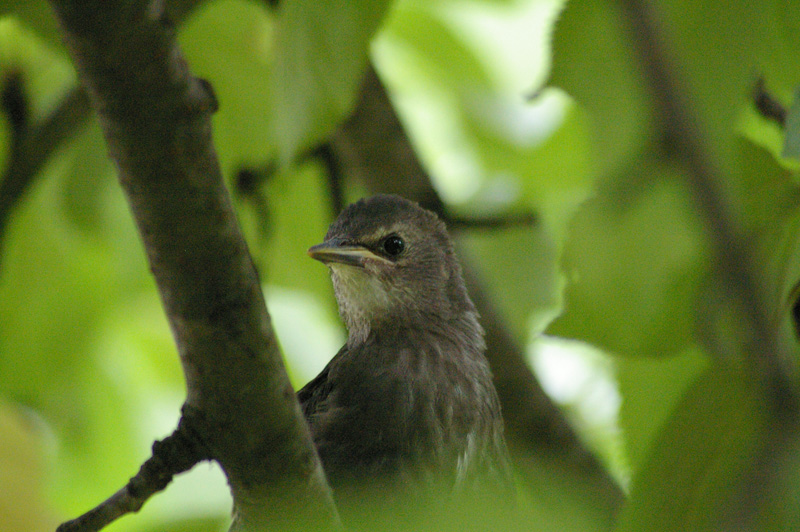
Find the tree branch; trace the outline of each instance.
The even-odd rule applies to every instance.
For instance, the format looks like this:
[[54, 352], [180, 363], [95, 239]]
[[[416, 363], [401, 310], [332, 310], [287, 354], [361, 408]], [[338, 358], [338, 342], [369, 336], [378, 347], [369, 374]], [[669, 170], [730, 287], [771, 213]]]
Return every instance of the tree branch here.
[[[506, 327], [491, 301], [473, 266], [462, 260], [465, 279], [470, 294], [481, 316], [482, 323], [486, 331], [487, 353], [503, 409], [509, 443], [517, 467], [528, 470], [529, 478], [541, 477], [541, 463], [548, 463], [561, 474], [587, 489], [586, 504], [597, 510], [610, 524], [624, 497], [619, 487], [591, 452], [587, 450], [563, 415], [541, 388], [526, 362], [523, 351]], [[362, 181], [370, 192], [396, 193], [414, 200], [448, 220], [443, 202], [431, 184], [430, 178], [420, 163], [406, 135], [383, 86], [374, 70], [370, 68], [367, 73], [357, 107], [350, 119], [335, 133], [330, 143], [333, 154], [345, 173]], [[523, 222], [532, 223], [531, 214]]]
[[166, 488], [175, 475], [188, 471], [197, 463], [211, 458], [204, 446], [201, 438], [191, 427], [197, 414], [185, 408], [177, 429], [170, 436], [153, 444], [151, 457], [141, 467], [137, 475], [130, 479], [127, 485], [97, 507], [76, 519], [64, 523], [58, 527], [57, 532], [97, 532], [123, 515], [139, 511], [145, 502], [154, 494]]
[[519, 213], [505, 213], [493, 215], [475, 216], [464, 216], [444, 213], [443, 219], [446, 221], [448, 227], [453, 230], [493, 230], [517, 227], [534, 227], [538, 222], [538, 217], [535, 213], [529, 212], [521, 212]]
[[[88, 98], [82, 87], [74, 87], [68, 91], [53, 111], [40, 124], [31, 124], [28, 119], [28, 112], [23, 73], [19, 72], [7, 79], [3, 89], [2, 107], [12, 118], [12, 138], [9, 164], [4, 170], [4, 177], [0, 182], [0, 259], [7, 224], [13, 211], [54, 151], [80, 127], [84, 124], [91, 114], [91, 109]], [[185, 19], [203, 0], [169, 0], [165, 7], [170, 19], [178, 23]]]
[[[77, 128], [85, 122], [91, 112], [87, 97], [82, 90], [76, 88], [67, 92], [57, 107], [39, 124], [31, 125], [24, 110], [18, 120], [12, 120], [12, 138], [9, 162], [0, 185], [0, 252], [2, 252], [3, 236], [13, 210], [50, 156], [59, 145], [73, 134]], [[4, 88], [4, 107], [7, 111], [12, 99], [20, 100], [15, 105], [27, 106], [21, 72], [16, 83], [10, 78]], [[15, 97], [10, 96], [12, 92], [16, 93]]]
[[786, 108], [771, 94], [766, 89], [766, 85], [763, 78], [759, 78], [753, 92], [754, 101], [756, 108], [761, 115], [778, 123], [781, 127], [785, 127], [787, 112]]
[[133, 213], [179, 351], [187, 386], [186, 407], [197, 413], [196, 429], [209, 456], [219, 462], [228, 479], [234, 500], [234, 530], [331, 528], [339, 523], [320, 463], [284, 368], [255, 270], [238, 226], [211, 141], [210, 115], [216, 105], [208, 84], [191, 76], [168, 23], [164, 24], [159, 1], [87, 0], [51, 0], [63, 29], [66, 42], [94, 108], [98, 113], [110, 154], [118, 166], [119, 179]]
[[646, 74], [667, 141], [674, 149], [667, 151], [686, 165], [688, 181], [710, 234], [723, 287], [739, 299], [753, 337], [751, 345], [746, 347], [746, 361], [757, 385], [761, 386], [773, 414], [773, 429], [764, 442], [739, 496], [739, 504], [732, 505], [735, 515], [729, 516], [730, 526], [747, 530], [757, 516], [761, 504], [780, 475], [780, 468], [795, 439], [800, 422], [797, 415], [800, 403], [794, 363], [776, 330], [770, 325], [769, 310], [772, 306], [760, 288], [760, 273], [753, 261], [748, 243], [741, 237], [730, 206], [725, 201], [722, 186], [723, 180], [699, 134], [698, 121], [681, 84], [680, 76], [669, 60], [666, 41], [657, 21], [655, 6], [646, 0], [620, 0], [630, 28], [633, 41]]

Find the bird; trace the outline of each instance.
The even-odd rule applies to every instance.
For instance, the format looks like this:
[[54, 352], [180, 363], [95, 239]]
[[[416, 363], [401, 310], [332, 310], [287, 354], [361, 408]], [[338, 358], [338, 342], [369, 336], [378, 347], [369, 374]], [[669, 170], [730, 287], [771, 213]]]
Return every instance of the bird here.
[[395, 501], [401, 507], [437, 496], [440, 501], [471, 494], [502, 493], [507, 498], [512, 481], [500, 404], [486, 357], [484, 335], [475, 307], [467, 293], [460, 265], [444, 223], [432, 212], [411, 201], [395, 195], [378, 194], [348, 205], [330, 226], [323, 242], [310, 248], [307, 254], [328, 266], [340, 314], [349, 332], [346, 342], [318, 376], [296, 393], [333, 494], [339, 506], [380, 492], [382, 501]]

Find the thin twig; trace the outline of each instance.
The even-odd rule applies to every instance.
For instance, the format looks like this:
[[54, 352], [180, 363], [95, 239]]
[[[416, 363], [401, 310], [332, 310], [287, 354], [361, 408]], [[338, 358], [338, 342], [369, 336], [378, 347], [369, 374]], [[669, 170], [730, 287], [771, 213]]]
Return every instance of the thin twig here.
[[327, 172], [327, 183], [330, 200], [331, 216], [333, 220], [345, 207], [343, 168], [336, 156], [334, 146], [329, 142], [322, 144], [307, 154], [307, 158], [316, 158], [323, 164]]
[[778, 123], [781, 127], [785, 126], [787, 111], [783, 104], [776, 99], [773, 95], [766, 90], [765, 82], [763, 78], [759, 78], [754, 89], [753, 97], [756, 108], [761, 115]]
[[493, 230], [518, 227], [526, 227], [530, 228], [536, 226], [539, 220], [537, 215], [532, 212], [521, 212], [519, 213], [505, 213], [493, 215], [479, 216], [465, 216], [445, 213], [443, 217], [449, 229], [454, 230]]
[[74, 133], [79, 126], [85, 122], [91, 112], [88, 100], [84, 91], [77, 87], [68, 91], [54, 110], [38, 124], [32, 125], [26, 120], [14, 128], [12, 146], [9, 163], [6, 168], [5, 175], [0, 183], [0, 250], [1, 252], [4, 232], [13, 210], [36, 177], [55, 149]]
[[153, 495], [166, 488], [175, 475], [188, 471], [196, 464], [211, 457], [200, 440], [196, 432], [190, 429], [191, 419], [184, 408], [184, 414], [176, 430], [169, 436], [163, 440], [155, 442], [152, 447], [152, 455], [141, 467], [137, 475], [131, 478], [128, 484], [95, 508], [77, 518], [64, 523], [58, 527], [57, 532], [97, 532], [112, 522], [126, 514], [138, 512], [147, 500]]
[[23, 75], [21, 71], [17, 69], [12, 69], [5, 77], [2, 81], [2, 85], [0, 93], [0, 106], [8, 119], [12, 128], [12, 142], [19, 138], [20, 134], [28, 124], [29, 118], [29, 107], [25, 91], [25, 83]]

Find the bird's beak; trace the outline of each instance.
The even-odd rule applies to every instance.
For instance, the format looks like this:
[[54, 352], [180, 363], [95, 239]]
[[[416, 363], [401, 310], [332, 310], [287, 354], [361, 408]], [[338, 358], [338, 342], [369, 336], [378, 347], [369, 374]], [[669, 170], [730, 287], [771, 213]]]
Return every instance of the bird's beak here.
[[365, 247], [357, 245], [341, 245], [335, 241], [327, 241], [309, 248], [308, 252], [309, 256], [326, 264], [331, 263], [339, 263], [363, 268], [367, 262], [371, 261], [383, 263], [392, 263], [389, 260], [374, 253]]

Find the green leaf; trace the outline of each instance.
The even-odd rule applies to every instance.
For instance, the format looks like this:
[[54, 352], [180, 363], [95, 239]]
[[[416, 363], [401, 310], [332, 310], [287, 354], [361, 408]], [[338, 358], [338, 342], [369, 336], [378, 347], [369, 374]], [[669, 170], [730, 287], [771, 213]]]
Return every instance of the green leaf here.
[[668, 168], [643, 163], [625, 180], [606, 186], [577, 213], [572, 224], [564, 253], [563, 266], [567, 281], [563, 314], [550, 326], [549, 334], [579, 339], [593, 344], [610, 353], [631, 356], [666, 356], [682, 351], [692, 340], [696, 318], [693, 310], [709, 267], [702, 232], [695, 219], [691, 199]]
[[617, 3], [600, 0], [570, 0], [556, 23], [553, 46], [552, 84], [561, 88], [576, 100], [587, 112], [593, 133], [594, 149], [590, 152], [596, 163], [595, 171], [602, 175], [615, 172], [625, 165], [654, 136], [651, 103], [634, 48], [628, 36], [627, 28]]
[[738, 133], [744, 138], [769, 151], [776, 160], [783, 166], [789, 169], [797, 169], [800, 165], [800, 160], [787, 159], [783, 154], [784, 146], [786, 137], [784, 127], [775, 120], [764, 116], [752, 105], [744, 109], [737, 125]]
[[707, 156], [724, 175], [735, 173], [734, 158], [735, 126], [742, 110], [750, 100], [758, 66], [758, 54], [769, 28], [762, 9], [762, 3], [745, 0], [734, 0], [723, 3], [710, 1], [680, 0], [668, 0], [653, 6], [661, 37], [661, 52], [675, 76], [681, 104], [693, 119], [689, 125], [697, 132]]
[[[800, 349], [792, 307], [796, 296], [795, 289], [800, 281], [800, 190], [797, 173], [784, 169], [770, 152], [743, 139], [737, 145], [737, 163], [741, 170], [733, 190], [740, 210], [738, 219], [741, 223], [741, 231], [749, 245], [752, 267], [756, 269], [757, 288], [764, 294], [764, 302], [771, 326], [775, 327], [774, 334], [782, 336], [781, 341], [794, 357], [800, 356]], [[723, 331], [719, 331], [718, 336], [731, 335]]]
[[503, 317], [503, 321], [521, 343], [530, 334], [532, 322], [536, 334], [542, 331], [559, 310], [560, 301], [557, 248], [548, 229], [540, 226], [532, 229], [528, 227], [492, 232], [465, 233], [459, 236], [459, 243], [463, 243], [468, 250], [467, 257], [475, 256], [482, 268], [492, 272], [492, 276], [484, 276], [484, 281]]
[[[487, 5], [463, 7], [476, 11], [458, 16], [458, 3], [441, 8], [437, 3], [403, 3], [393, 13], [376, 46], [377, 62], [404, 119], [439, 190], [463, 212], [501, 218], [509, 212], [532, 211], [539, 217], [538, 227], [495, 231], [488, 235], [465, 235], [461, 239], [489, 270], [503, 272], [486, 280], [514, 331], [522, 338], [530, 332], [530, 318], [540, 331], [557, 312], [561, 301], [557, 263], [566, 224], [575, 207], [589, 195], [593, 181], [587, 149], [586, 114], [570, 103], [560, 90], [546, 89], [529, 101], [530, 79], [526, 87], [503, 85], [497, 81], [503, 75], [496, 63], [515, 63], [518, 58], [493, 57], [498, 51], [492, 45], [476, 50], [476, 40], [506, 38], [485, 29], [479, 37], [463, 33], [481, 14], [486, 27], [501, 12], [508, 18], [512, 12], [522, 17], [532, 17], [532, 10], [499, 8]], [[527, 49], [538, 41], [532, 31], [517, 37], [518, 48]], [[509, 260], [509, 250], [514, 250], [515, 260]], [[535, 54], [529, 61], [537, 62]]]
[[756, 36], [759, 40], [759, 64], [767, 81], [781, 90], [790, 91], [795, 89], [800, 83], [800, 64], [797, 60], [797, 52], [800, 48], [800, 4], [796, 2], [789, 2], [781, 0], [763, 0], [755, 4], [759, 11], [761, 35]]
[[[589, 129], [585, 111], [567, 100], [561, 91], [545, 89], [536, 101], [530, 102], [515, 101], [494, 95], [486, 98], [493, 98], [496, 109], [483, 108], [482, 119], [475, 113], [465, 116], [461, 131], [467, 135], [473, 148], [472, 152], [480, 161], [485, 177], [477, 195], [478, 201], [485, 198], [491, 209], [492, 198], [503, 197], [512, 205], [521, 205], [538, 215], [541, 223], [551, 231], [560, 245], [569, 222], [578, 207], [592, 192], [595, 174], [591, 153]], [[525, 127], [538, 128], [537, 138], [524, 141], [513, 137], [512, 129]], [[486, 123], [485, 116], [495, 115], [493, 123]]]
[[647, 461], [634, 478], [629, 500], [619, 518], [617, 532], [653, 532], [687, 531], [700, 532], [718, 530], [721, 522], [730, 515], [733, 497], [738, 495], [764, 433], [767, 413], [765, 400], [748, 381], [748, 376], [731, 369], [714, 365], [691, 386], [660, 434]]
[[43, 496], [43, 487], [45, 483], [46, 440], [42, 425], [33, 416], [0, 399], [0, 492], [15, 495], [0, 497], [0, 516], [2, 516], [4, 530], [19, 531], [51, 530], [56, 526], [49, 514], [49, 509]]
[[795, 96], [793, 102], [787, 114], [785, 128], [785, 138], [782, 152], [782, 156], [788, 158], [800, 159], [800, 89], [796, 89]]
[[[138, 255], [122, 252], [131, 241], [122, 230], [116, 234], [118, 240], [106, 241], [76, 229], [66, 218], [62, 204], [63, 175], [50, 171], [18, 209], [6, 235], [0, 284], [0, 352], [9, 355], [0, 357], [0, 394], [36, 410], [53, 428], [59, 442], [57, 468], [48, 478], [57, 485], [58, 505], [74, 504], [72, 510], [89, 505], [92, 500], [100, 500], [136, 467], [134, 428], [128, 415], [130, 407], [116, 385], [109, 385], [109, 375], [98, 368], [98, 360], [113, 361], [118, 352], [96, 353], [97, 327], [121, 297], [130, 297], [130, 292], [146, 274], [141, 249]], [[74, 478], [93, 479], [75, 486]], [[140, 266], [131, 272], [130, 265]]]
[[181, 49], [185, 54], [194, 74], [211, 82], [219, 104], [219, 111], [213, 116], [214, 140], [224, 175], [230, 176], [244, 166], [261, 167], [274, 156], [275, 149], [269, 119], [272, 108], [272, 94], [270, 81], [273, 29], [272, 22], [264, 6], [258, 3], [239, 0], [223, 0], [214, 2], [207, 2], [184, 23], [179, 34]]
[[74, 86], [76, 82], [74, 70], [61, 51], [50, 46], [15, 17], [0, 17], [0, 83], [8, 71], [13, 69], [21, 72], [24, 92], [26, 97], [31, 121], [34, 122], [43, 118], [57, 105], [65, 92]]
[[693, 346], [672, 357], [652, 358], [617, 357], [615, 361], [616, 373], [619, 390], [623, 399], [620, 407], [619, 421], [631, 470], [638, 471], [642, 466], [651, 449], [653, 442], [683, 396], [686, 390], [708, 366], [708, 362], [704, 354]]
[[0, 19], [8, 15], [12, 15], [18, 19], [24, 26], [32, 30], [41, 38], [47, 41], [48, 45], [52, 47], [59, 48], [63, 47], [63, 39], [51, 5], [47, 2], [43, 0], [0, 0]]
[[360, 0], [345, 2], [310, 0], [289, 0], [281, 2], [276, 22], [277, 39], [272, 80], [274, 98], [272, 110], [274, 138], [278, 144], [281, 162], [289, 162], [297, 155], [325, 138], [350, 111], [354, 103], [368, 58], [369, 43], [380, 24], [390, 2], [383, 0]]
[[268, 284], [300, 289], [307, 292], [331, 294], [331, 287], [328, 270], [305, 253], [308, 248], [321, 242], [333, 217], [325, 194], [327, 190], [323, 185], [322, 169], [317, 165], [311, 164], [295, 169], [291, 172], [280, 172], [266, 184], [264, 194], [268, 200], [266, 218], [259, 221], [269, 225], [266, 237], [254, 245], [254, 253], [262, 268], [262, 280]]

